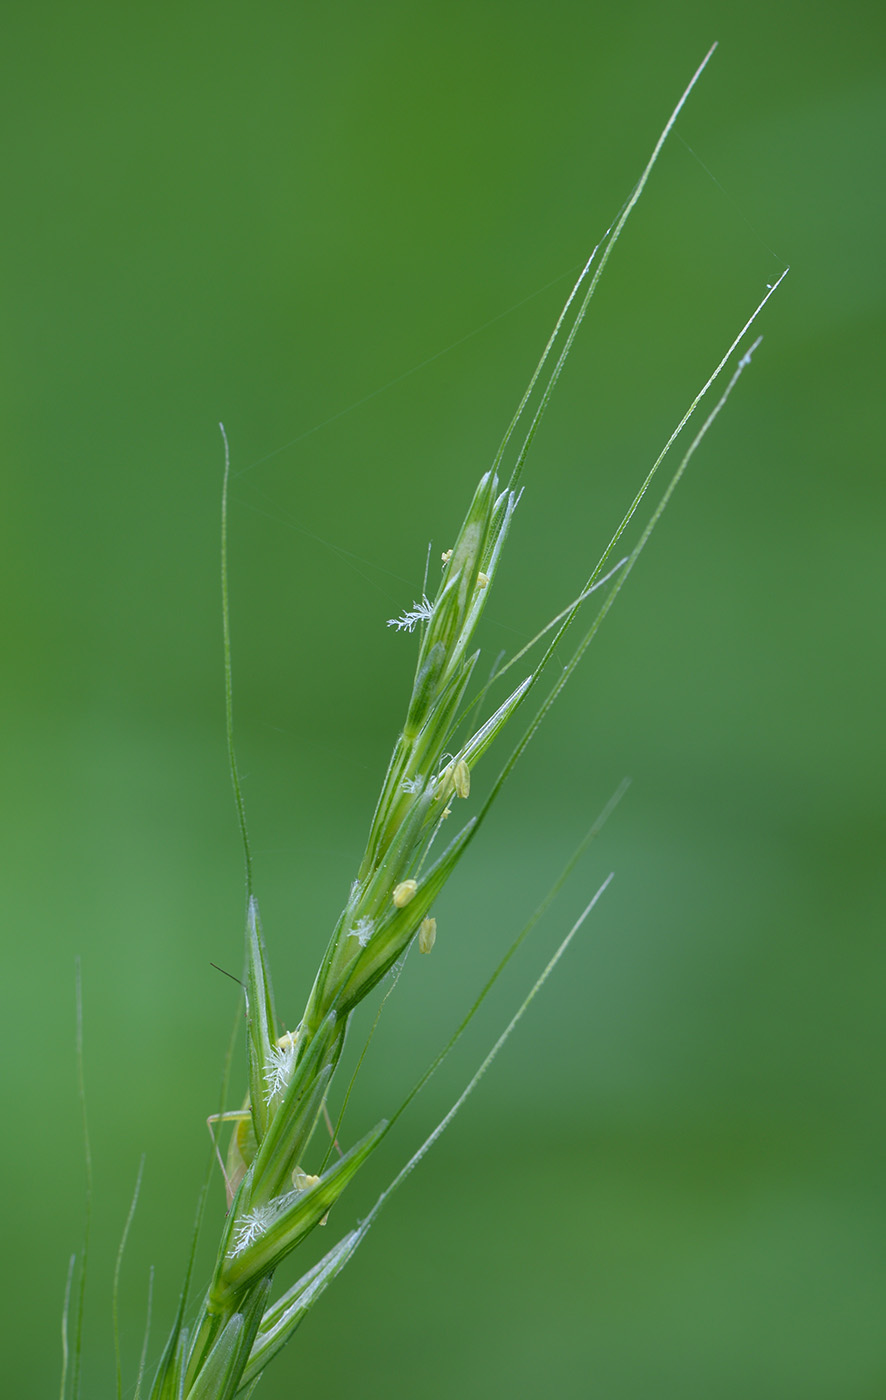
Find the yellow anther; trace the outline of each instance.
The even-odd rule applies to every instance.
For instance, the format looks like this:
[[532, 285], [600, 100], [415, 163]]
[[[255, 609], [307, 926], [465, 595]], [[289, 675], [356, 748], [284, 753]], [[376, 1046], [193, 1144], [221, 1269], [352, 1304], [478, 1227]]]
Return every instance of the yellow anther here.
[[426, 917], [422, 922], [419, 929], [418, 940], [419, 951], [423, 954], [427, 954], [431, 952], [436, 938], [436, 919], [432, 917]]
[[[306, 1191], [317, 1185], [321, 1181], [321, 1177], [303, 1172], [298, 1166], [292, 1171], [292, 1177], [293, 1187], [298, 1191]], [[320, 1226], [325, 1226], [328, 1219], [328, 1211], [319, 1222]]]
[[467, 764], [464, 759], [460, 759], [455, 765], [453, 773], [453, 782], [456, 793], [460, 798], [468, 798], [470, 791], [470, 771]]
[[441, 558], [443, 564], [448, 563], [452, 556], [454, 550], [450, 549], [442, 553]]
[[451, 809], [448, 805], [444, 810], [441, 815], [441, 820], [445, 820], [447, 818], [451, 815]]
[[489, 582], [489, 577], [481, 571], [477, 576], [477, 584], [481, 589], [486, 587]]
[[392, 896], [394, 905], [399, 909], [404, 907], [413, 899], [418, 887], [418, 882], [413, 879], [408, 879], [396, 885]]

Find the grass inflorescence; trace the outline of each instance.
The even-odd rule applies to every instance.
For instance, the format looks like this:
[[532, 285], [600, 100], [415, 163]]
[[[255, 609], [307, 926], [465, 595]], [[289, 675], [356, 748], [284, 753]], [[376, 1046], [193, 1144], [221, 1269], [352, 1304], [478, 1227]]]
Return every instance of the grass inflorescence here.
[[[441, 1053], [397, 1110], [344, 1152], [333, 1153], [349, 1091], [333, 1128], [327, 1107], [353, 1012], [383, 979], [395, 976], [412, 944], [428, 955], [436, 937], [435, 905], [527, 745], [578, 664], [623, 586], [694, 453], [750, 359], [753, 348], [742, 350], [722, 392], [690, 441], [637, 541], [620, 559], [617, 549], [664, 460], [709, 390], [727, 368], [774, 288], [768, 290], [670, 436], [576, 598], [483, 685], [478, 687], [476, 634], [505, 557], [508, 533], [521, 498], [520, 480], [526, 456], [603, 270], [680, 110], [707, 62], [709, 53], [679, 101], [621, 215], [583, 267], [489, 470], [481, 476], [457, 536], [440, 560], [440, 583], [389, 623], [418, 642], [413, 684], [348, 897], [331, 934], [295, 1031], [287, 1031], [278, 1015], [254, 885], [254, 871], [234, 745], [227, 565], [228, 442], [222, 512], [222, 574], [228, 746], [246, 867], [246, 1004], [247, 1098], [242, 1109], [218, 1116], [233, 1124], [224, 1172], [229, 1199], [209, 1286], [191, 1320], [188, 1282], [154, 1379], [147, 1386], [143, 1362], [137, 1390], [155, 1400], [228, 1400], [248, 1393], [326, 1287], [351, 1258], [385, 1201], [438, 1137], [472, 1090], [612, 879], [603, 882], [452, 1109], [394, 1179], [364, 1220], [275, 1300], [271, 1295], [277, 1270], [337, 1205], [344, 1191], [468, 1024], [507, 961], [539, 916], [533, 914]], [[481, 802], [472, 801], [472, 773], [516, 726], [518, 735]], [[553, 657], [576, 626], [580, 628], [566, 666], [559, 663], [548, 691], [540, 690]], [[478, 719], [487, 694], [510, 670], [515, 672], [487, 719]], [[81, 1308], [77, 1308], [75, 1362], [61, 1389], [77, 1393]], [[312, 1135], [323, 1116], [330, 1123], [329, 1146], [311, 1153]], [[585, 838], [592, 840], [620, 792]]]

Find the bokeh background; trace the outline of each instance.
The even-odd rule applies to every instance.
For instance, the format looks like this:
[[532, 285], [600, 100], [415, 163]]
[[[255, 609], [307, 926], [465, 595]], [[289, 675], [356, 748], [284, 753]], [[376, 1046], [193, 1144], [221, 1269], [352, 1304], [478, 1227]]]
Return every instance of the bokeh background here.
[[[625, 774], [632, 790], [471, 1031], [324, 1230], [326, 1247], [354, 1220], [448, 1106], [589, 894], [611, 869], [616, 882], [492, 1072], [262, 1384], [262, 1396], [572, 1397], [863, 1400], [886, 1393], [883, 1078], [883, 9], [872, 4], [748, 4], [426, 3], [60, 5], [8, 9], [3, 47], [4, 173], [3, 767], [4, 1372], [18, 1396], [57, 1394], [59, 1321], [67, 1258], [80, 1244], [84, 1179], [74, 1052], [74, 959], [82, 959], [86, 1077], [95, 1180], [83, 1395], [113, 1393], [109, 1279], [141, 1152], [145, 1182], [121, 1276], [125, 1395], [132, 1393], [150, 1264], [156, 1265], [152, 1362], [171, 1318], [238, 990], [208, 966], [241, 967], [243, 878], [224, 750], [218, 552], [222, 418], [233, 449], [231, 570], [237, 729], [264, 921], [283, 1013], [293, 1025], [358, 856], [409, 681], [415, 645], [384, 625], [420, 593], [427, 541], [445, 548], [510, 415], [577, 268], [626, 198], [678, 94], [713, 38], [721, 44], [618, 248], [532, 456], [508, 558], [485, 621], [485, 655], [518, 646], [575, 592], [671, 427], [784, 262], [793, 270], [764, 317], [765, 344], [703, 449], [575, 682], [529, 753], [440, 908], [434, 956], [411, 960], [380, 1025], [345, 1132], [350, 1137], [393, 1109]], [[199, 1283], [224, 1199], [216, 1180]]]

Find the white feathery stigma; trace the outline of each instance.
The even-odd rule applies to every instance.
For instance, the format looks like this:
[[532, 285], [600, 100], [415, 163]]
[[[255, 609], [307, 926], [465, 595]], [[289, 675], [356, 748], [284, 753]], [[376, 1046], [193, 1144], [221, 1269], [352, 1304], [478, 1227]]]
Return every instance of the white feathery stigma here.
[[424, 593], [420, 603], [414, 602], [412, 609], [404, 611], [401, 617], [388, 620], [387, 625], [411, 633], [416, 625], [421, 622], [430, 620], [433, 614], [433, 605]]
[[263, 1235], [273, 1221], [277, 1213], [276, 1208], [269, 1203], [255, 1208], [244, 1215], [235, 1228], [233, 1244], [230, 1252], [232, 1257], [236, 1257]]
[[286, 1036], [282, 1045], [278, 1043], [270, 1048], [270, 1054], [264, 1065], [264, 1077], [266, 1085], [265, 1097], [267, 1105], [288, 1087], [295, 1061], [295, 1037]]
[[375, 926], [374, 922], [371, 918], [364, 916], [357, 922], [349, 932], [349, 936], [357, 939], [361, 948], [365, 947], [373, 934]]

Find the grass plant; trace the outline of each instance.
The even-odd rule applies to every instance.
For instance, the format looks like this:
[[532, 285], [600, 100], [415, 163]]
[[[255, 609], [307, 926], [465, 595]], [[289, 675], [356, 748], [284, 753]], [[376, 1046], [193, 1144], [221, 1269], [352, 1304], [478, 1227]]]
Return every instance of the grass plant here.
[[[468, 1025], [509, 958], [531, 930], [540, 910], [528, 921], [447, 1044], [396, 1110], [343, 1152], [336, 1148], [353, 1081], [342, 1096], [333, 1091], [354, 1009], [386, 979], [393, 985], [413, 944], [429, 955], [436, 935], [435, 908], [441, 892], [478, 833], [516, 763], [580, 662], [645, 547], [689, 462], [750, 360], [749, 331], [775, 287], [768, 290], [674, 429], [575, 598], [530, 642], [479, 686], [476, 635], [505, 557], [509, 530], [520, 501], [525, 459], [610, 255], [647, 182], [664, 141], [709, 58], [709, 53], [682, 95], [624, 209], [581, 271], [491, 465], [480, 479], [457, 536], [440, 561], [440, 581], [389, 623], [417, 643], [416, 673], [371, 821], [363, 854], [294, 1031], [279, 1017], [260, 919], [248, 831], [234, 743], [227, 563], [229, 453], [226, 439], [222, 519], [222, 576], [228, 747], [246, 868], [246, 1012], [247, 1092], [244, 1107], [218, 1116], [232, 1128], [224, 1169], [228, 1200], [211, 1277], [202, 1300], [191, 1308], [193, 1245], [178, 1309], [156, 1371], [148, 1377], [146, 1340], [134, 1394], [156, 1400], [227, 1400], [251, 1394], [264, 1371], [363, 1240], [387, 1199], [440, 1135], [475, 1086], [607, 888], [611, 875], [602, 883], [452, 1108], [355, 1228], [346, 1231], [321, 1260], [272, 1298], [276, 1272], [337, 1206], [343, 1193]], [[725, 383], [690, 439], [637, 540], [619, 556], [619, 548], [664, 461], [721, 375]], [[83, 1273], [65, 1309], [62, 1397], [79, 1395]], [[515, 730], [517, 736], [476, 810], [471, 812], [472, 774]], [[621, 794], [620, 789], [584, 840], [592, 840]], [[333, 1128], [328, 1105], [339, 1101], [338, 1120]], [[550, 900], [575, 863], [577, 852], [549, 896]], [[118, 1351], [117, 1395], [125, 1393]], [[315, 1131], [326, 1117], [331, 1131]]]

